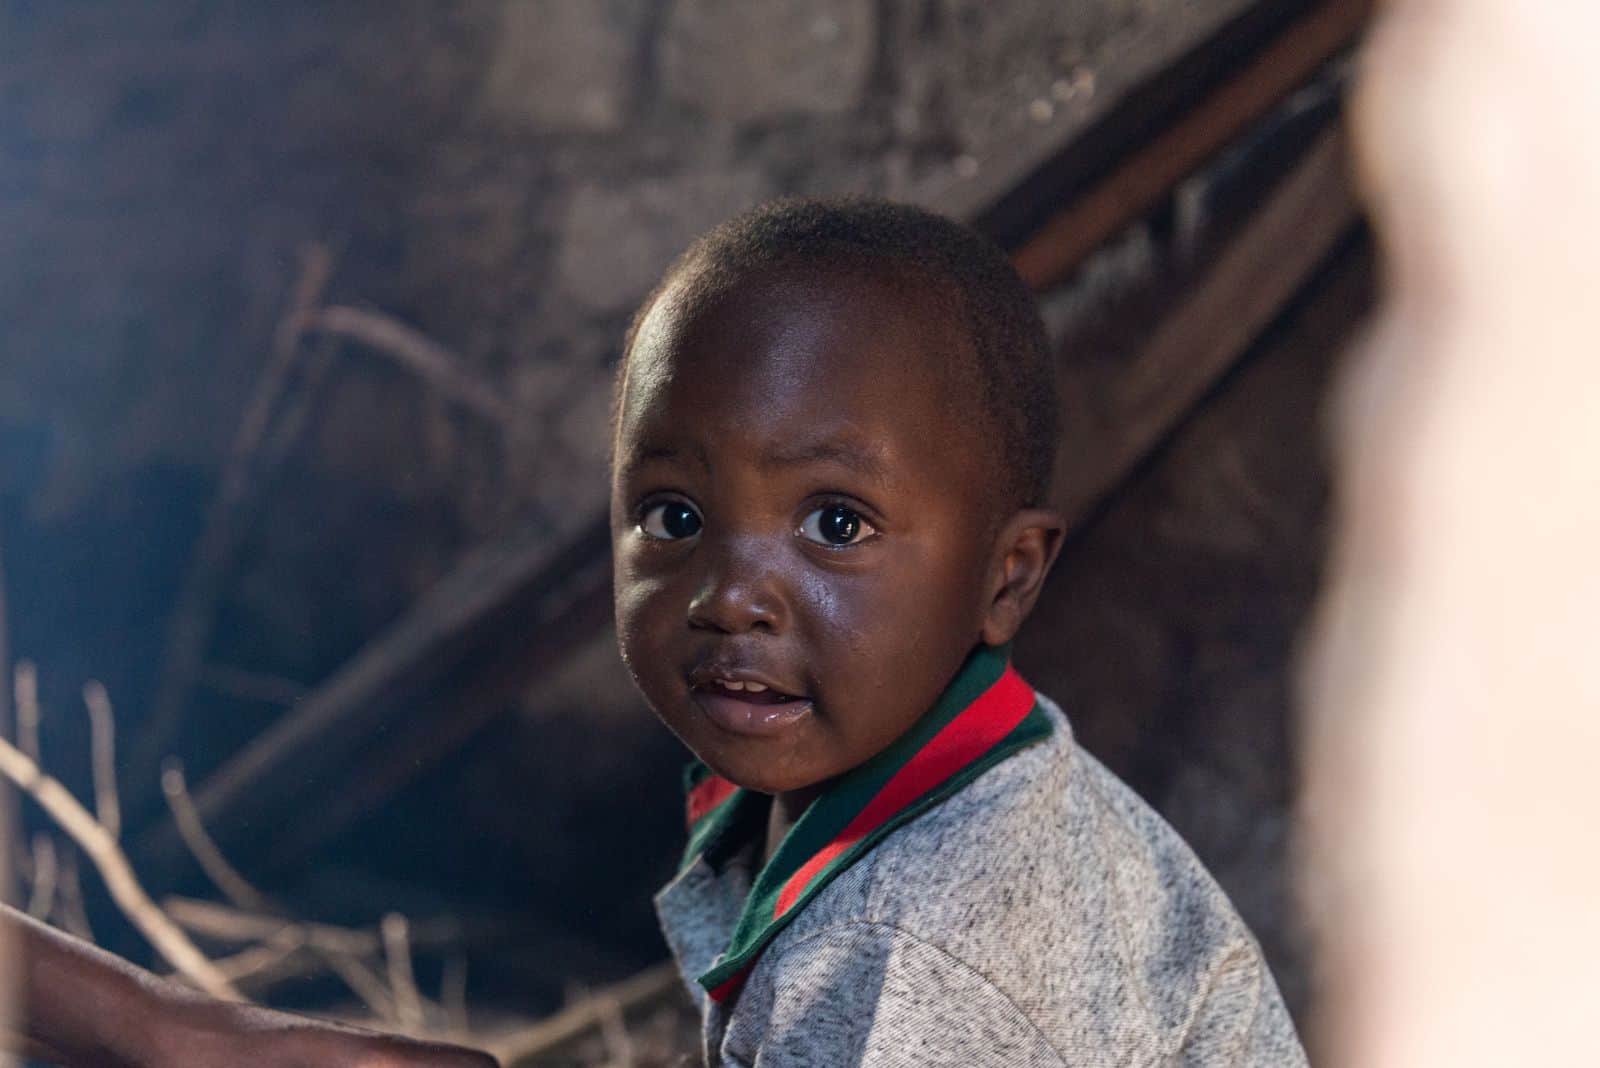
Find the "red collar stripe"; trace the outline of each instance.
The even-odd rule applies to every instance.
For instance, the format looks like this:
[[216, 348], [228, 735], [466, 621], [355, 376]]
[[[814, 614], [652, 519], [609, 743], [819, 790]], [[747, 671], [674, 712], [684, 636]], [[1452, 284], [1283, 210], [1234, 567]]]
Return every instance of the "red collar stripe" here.
[[1000, 677], [884, 784], [880, 790], [837, 836], [793, 873], [777, 896], [774, 920], [791, 909], [815, 877], [857, 843], [914, 802], [940, 786], [1006, 737], [1031, 711], [1036, 700], [1032, 689], [1009, 664]]
[[736, 785], [728, 780], [715, 775], [710, 775], [693, 787], [689, 792], [686, 799], [686, 818], [688, 826], [692, 830], [698, 822], [734, 794], [738, 789]]
[[740, 991], [756, 961], [752, 960], [737, 972], [707, 992], [712, 1002], [723, 1003], [727, 1001]]

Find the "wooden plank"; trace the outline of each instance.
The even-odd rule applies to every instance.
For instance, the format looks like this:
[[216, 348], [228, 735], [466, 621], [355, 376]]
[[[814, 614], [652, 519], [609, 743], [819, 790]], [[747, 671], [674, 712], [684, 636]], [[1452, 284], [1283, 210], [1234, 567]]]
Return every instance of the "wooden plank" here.
[[1122, 61], [1129, 67], [1120, 84], [1106, 84], [1106, 72], [1098, 73], [1093, 108], [1078, 121], [1044, 129], [1056, 134], [995, 149], [973, 176], [937, 178], [914, 198], [950, 215], [967, 220], [1009, 250], [1022, 246], [1054, 214], [1105, 181], [1134, 150], [1158, 138], [1178, 120], [1236, 76], [1238, 69], [1326, 0], [1259, 0], [1239, 4], [1211, 30], [1193, 35], [1188, 42], [1151, 42], [1139, 55]]
[[[277, 811], [285, 801], [323, 800], [350, 786], [349, 766], [365, 762], [358, 751], [381, 745], [390, 734], [405, 730], [395, 709], [430, 708], [429, 696], [445, 697], [452, 678], [477, 678], [479, 701], [513, 693], [515, 686], [560, 660], [602, 628], [610, 604], [609, 524], [605, 516], [588, 522], [576, 535], [553, 547], [544, 532], [532, 532], [476, 552], [419, 601], [407, 614], [208, 779], [193, 797], [202, 820], [220, 842], [249, 831], [237, 813]], [[150, 863], [169, 864], [183, 855], [183, 846], [174, 824], [162, 821], [138, 841], [138, 853]], [[587, 626], [551, 626], [556, 620], [588, 620], [598, 604], [602, 619]]]
[[1371, 14], [1372, 0], [1331, 0], [1291, 28], [1229, 82], [1210, 95], [1160, 137], [1127, 158], [1083, 196], [1073, 200], [1069, 207], [1044, 223], [1013, 255], [1019, 271], [1036, 291], [1044, 291], [1065, 280], [1090, 252], [1151, 211], [1171, 189], [1270, 111], [1274, 104], [1308, 81], [1329, 60], [1352, 45]]
[[609, 640], [612, 611], [609, 530], [601, 547], [588, 547], [572, 581], [537, 614], [487, 636], [435, 689], [414, 699], [424, 714], [409, 717], [406, 724], [385, 731], [361, 755], [359, 771], [345, 776], [322, 792], [317, 820], [277, 833], [263, 861], [269, 870], [291, 864], [376, 809], [426, 769], [458, 749], [501, 714], [540, 674], [553, 673], [585, 647], [599, 640]]
[[1053, 502], [1075, 526], [1093, 515], [1100, 501], [1128, 476], [1239, 359], [1342, 239], [1359, 224], [1360, 214], [1350, 189], [1342, 131], [1324, 133], [1234, 239], [1215, 257], [1205, 274], [1156, 330], [1114, 382], [1097, 427], [1064, 435]]

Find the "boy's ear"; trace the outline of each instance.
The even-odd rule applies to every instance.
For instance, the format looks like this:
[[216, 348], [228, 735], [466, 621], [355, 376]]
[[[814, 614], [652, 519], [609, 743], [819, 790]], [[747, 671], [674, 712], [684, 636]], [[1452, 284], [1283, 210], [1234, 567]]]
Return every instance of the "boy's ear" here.
[[1061, 515], [1052, 509], [1022, 509], [1011, 517], [996, 536], [994, 558], [981, 636], [986, 645], [1000, 645], [1010, 641], [1031, 611], [1063, 543], [1066, 524]]

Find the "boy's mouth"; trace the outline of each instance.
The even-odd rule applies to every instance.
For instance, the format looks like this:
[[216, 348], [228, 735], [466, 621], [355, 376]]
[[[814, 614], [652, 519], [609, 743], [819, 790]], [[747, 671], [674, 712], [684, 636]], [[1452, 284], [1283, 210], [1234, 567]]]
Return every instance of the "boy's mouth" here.
[[784, 693], [766, 684], [754, 681], [745, 682], [735, 679], [714, 678], [695, 687], [699, 692], [712, 693], [755, 704], [768, 705], [777, 704], [800, 699], [793, 695]]
[[691, 681], [691, 696], [712, 721], [732, 733], [752, 735], [769, 735], [779, 733], [811, 711], [813, 703], [806, 697], [785, 692], [764, 682], [753, 679], [704, 674]]

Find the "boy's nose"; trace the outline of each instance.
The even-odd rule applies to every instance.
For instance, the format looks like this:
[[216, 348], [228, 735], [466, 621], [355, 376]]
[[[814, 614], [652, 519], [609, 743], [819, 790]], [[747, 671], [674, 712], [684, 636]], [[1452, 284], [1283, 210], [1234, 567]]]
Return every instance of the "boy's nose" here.
[[738, 633], [758, 629], [776, 632], [783, 626], [785, 615], [784, 604], [775, 587], [775, 576], [772, 570], [749, 558], [730, 557], [722, 560], [708, 570], [688, 609], [688, 620], [691, 627], [712, 629], [727, 633]]

